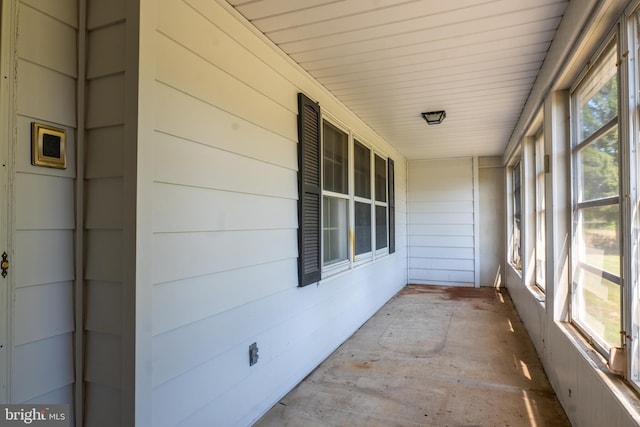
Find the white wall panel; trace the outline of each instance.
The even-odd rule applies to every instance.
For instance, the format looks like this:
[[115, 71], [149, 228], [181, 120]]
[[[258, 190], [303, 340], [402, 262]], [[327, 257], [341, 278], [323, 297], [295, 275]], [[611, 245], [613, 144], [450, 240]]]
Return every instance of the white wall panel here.
[[73, 332], [74, 328], [73, 307], [73, 282], [70, 281], [17, 288], [14, 295], [14, 321], [17, 327], [14, 333], [14, 345], [21, 345], [59, 335]]
[[110, 282], [87, 280], [85, 283], [85, 305], [89, 308], [85, 314], [85, 330], [116, 335], [122, 334], [122, 295], [121, 284], [116, 282]]
[[116, 74], [105, 77], [96, 79], [89, 81], [87, 90], [88, 96], [87, 102], [86, 125], [89, 128], [112, 126], [122, 124], [124, 119], [124, 74]]
[[155, 246], [153, 254], [155, 259], [167, 261], [156, 264], [153, 274], [153, 283], [160, 283], [236, 269], [297, 257], [297, 231], [293, 229], [277, 230], [238, 231], [220, 232], [194, 233], [171, 233], [155, 234], [154, 239]]
[[[153, 314], [153, 334], [156, 335], [221, 313], [297, 286], [297, 263], [295, 258], [256, 265], [245, 268], [225, 271], [219, 273], [159, 284], [154, 287]], [[224, 294], [226, 298], [219, 298], [219, 294]]]
[[[13, 257], [11, 261], [14, 286], [9, 290], [11, 317], [10, 398], [12, 402], [72, 403], [74, 376], [73, 334], [75, 329], [73, 288], [75, 276], [74, 238], [75, 234], [76, 139], [77, 19], [77, 0], [63, 0], [53, 3], [40, 0], [15, 1], [15, 9], [8, 7], [3, 10], [16, 12], [14, 51], [16, 72], [12, 88], [14, 97], [9, 113], [14, 116], [13, 143], [15, 173], [12, 177], [13, 203]], [[66, 169], [54, 169], [31, 165], [31, 122], [45, 123], [66, 130]], [[13, 17], [3, 17], [5, 23], [10, 23]]]
[[473, 225], [473, 213], [460, 213], [453, 211], [446, 213], [413, 213], [416, 211], [411, 211], [408, 215], [408, 220], [410, 224], [421, 225]]
[[154, 145], [155, 172], [154, 177], [156, 181], [191, 186], [294, 199], [297, 199], [297, 174], [295, 170], [281, 167], [188, 141], [167, 135], [158, 133], [155, 138]]
[[95, 178], [120, 177], [123, 175], [123, 126], [108, 127], [88, 130], [86, 134], [86, 152], [85, 179]]
[[458, 224], [454, 225], [440, 224], [436, 225], [416, 224], [409, 222], [408, 224], [410, 236], [468, 236], [473, 235], [474, 228], [472, 224], [462, 225]]
[[427, 246], [432, 247], [455, 248], [474, 248], [474, 240], [472, 236], [423, 236], [417, 235], [415, 236], [409, 236], [408, 241], [410, 246]]
[[97, 427], [109, 427], [122, 425], [121, 392], [118, 388], [109, 387], [93, 383], [87, 383], [85, 390], [86, 401], [85, 408], [86, 412], [84, 424]]
[[[154, 187], [154, 208], [153, 227], [155, 231], [176, 232], [275, 229], [293, 228], [297, 227], [297, 200], [232, 192], [157, 183]], [[252, 206], [251, 210], [245, 207]]]
[[438, 201], [432, 202], [428, 201], [412, 202], [409, 203], [409, 210], [424, 213], [446, 213], [450, 212], [465, 213], [474, 213], [473, 201], [467, 200], [465, 201]]
[[[173, 135], [178, 135], [186, 139], [233, 153], [292, 169], [297, 169], [297, 138], [289, 139], [266, 128], [253, 124], [204, 101], [195, 98], [163, 84], [157, 84], [156, 89], [156, 98], [158, 103], [154, 108], [156, 116], [157, 129], [161, 132]], [[175, 115], [176, 110], [181, 111], [190, 111], [188, 116]], [[286, 130], [287, 135], [296, 132], [294, 123], [291, 130]]]
[[51, 402], [73, 402], [73, 385], [69, 384], [52, 391], [45, 393], [34, 398], [28, 400], [24, 403], [35, 404], [51, 404]]
[[[138, 187], [142, 192], [137, 210], [144, 225], [138, 228], [138, 294], [149, 296], [138, 303], [136, 315], [151, 329], [138, 328], [138, 364], [152, 368], [140, 389], [138, 407], [149, 409], [148, 425], [203, 424], [230, 425], [242, 419], [247, 426], [310, 371], [406, 283], [406, 163], [389, 145], [305, 75], [244, 27], [215, 2], [195, 0], [183, 2], [157, 2], [154, 6], [154, 20], [144, 20], [142, 33], [147, 44], [141, 80], [141, 116]], [[319, 286], [297, 287], [297, 93], [301, 91], [320, 101], [321, 107], [381, 153], [391, 155], [396, 163], [396, 253], [323, 281]], [[259, 364], [249, 368], [247, 357], [248, 345], [256, 341], [260, 350]], [[253, 393], [266, 388], [272, 392]], [[307, 357], [299, 357], [303, 348]]]
[[72, 334], [64, 334], [14, 347], [13, 352], [13, 368], [12, 397], [14, 401], [20, 402], [32, 399], [42, 394], [55, 390], [72, 383], [74, 378], [72, 351], [73, 347]]
[[119, 282], [122, 280], [122, 232], [119, 230], [87, 230], [86, 234], [85, 251], [85, 279]]
[[71, 229], [75, 228], [74, 219], [74, 187], [75, 183], [73, 179], [22, 173], [17, 173], [15, 177], [15, 191], [20, 196], [16, 198], [16, 228], [22, 230]]
[[26, 231], [16, 231], [15, 238], [15, 260], [12, 264], [16, 287], [35, 285], [58, 282], [70, 281], [74, 279], [73, 232], [66, 230], [54, 230]]
[[[291, 109], [291, 113], [297, 113], [297, 108], [291, 108], [290, 99], [296, 96], [296, 88], [275, 69], [264, 66], [264, 62], [259, 57], [246, 53], [239, 56], [238, 51], [247, 51], [244, 47], [235, 40], [226, 36], [221, 29], [204, 16], [196, 9], [190, 6], [185, 2], [170, 2], [159, 9], [158, 18], [158, 31], [182, 46], [186, 46], [197, 55], [239, 81], [266, 96], [275, 103]], [[191, 24], [187, 26], [183, 25], [184, 21], [174, 19], [178, 15]], [[260, 69], [261, 73], [255, 73], [255, 69]], [[207, 33], [207, 38], [201, 35]], [[210, 42], [215, 39], [215, 43]]]
[[425, 269], [429, 270], [436, 269], [463, 271], [474, 271], [474, 261], [467, 259], [447, 259], [425, 258], [411, 258], [409, 261], [409, 268], [418, 269]]
[[18, 60], [18, 67], [17, 90], [19, 94], [17, 102], [17, 112], [23, 115], [71, 127], [76, 127], [76, 105], [75, 94], [76, 82], [74, 78], [53, 71], [42, 65], [35, 64], [24, 60]]
[[90, 31], [97, 28], [119, 23], [125, 20], [126, 12], [126, 0], [111, 0], [107, 1], [99, 0], [87, 0], [87, 26]]
[[118, 73], [125, 69], [125, 23], [118, 23], [120, 24], [100, 28], [89, 32], [88, 39], [88, 49], [92, 52], [100, 52], [100, 55], [92, 55], [90, 60], [87, 65], [87, 78], [92, 79]]
[[[164, 53], [157, 58], [157, 79], [162, 82], [237, 116], [293, 140], [297, 140], [297, 131], [295, 125], [296, 109], [294, 104], [287, 107], [274, 102], [265, 95], [257, 91], [248, 84], [239, 80], [232, 76], [164, 36], [158, 34], [157, 41], [157, 50]], [[201, 85], [202, 81], [218, 81], [216, 85]], [[296, 92], [294, 88], [290, 93], [293, 100]]]
[[101, 333], [97, 332], [85, 332], [86, 348], [86, 357], [87, 361], [85, 373], [85, 381], [117, 388], [121, 384], [122, 368], [122, 350], [121, 345], [122, 341], [119, 335]]
[[[410, 162], [408, 168], [408, 214], [409, 282], [423, 284], [460, 285], [474, 286], [475, 282], [475, 229], [473, 160], [468, 158], [431, 161], [421, 160]], [[461, 271], [460, 265], [472, 266]]]
[[77, 0], [59, 0], [55, 2], [51, 2], [50, 0], [22, 0], [21, 2], [30, 6], [44, 13], [61, 21], [74, 28], [78, 28], [78, 13]]
[[20, 27], [29, 29], [38, 28], [40, 31], [22, 31], [18, 40], [18, 48], [21, 57], [31, 62], [44, 65], [51, 69], [70, 77], [77, 78], [76, 50], [69, 47], [76, 45], [76, 29], [45, 14], [28, 6], [23, 6], [20, 11], [19, 22]]
[[123, 206], [122, 198], [123, 184], [121, 177], [112, 177], [114, 178], [90, 179], [85, 183], [86, 199], [85, 227], [91, 229], [121, 229], [123, 218], [122, 212]]

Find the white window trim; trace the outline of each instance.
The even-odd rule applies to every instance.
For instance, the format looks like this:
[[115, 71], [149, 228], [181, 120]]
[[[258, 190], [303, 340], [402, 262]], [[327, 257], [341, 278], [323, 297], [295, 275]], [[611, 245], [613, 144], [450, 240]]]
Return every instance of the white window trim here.
[[[321, 134], [321, 224], [322, 229], [320, 249], [321, 253], [321, 266], [322, 278], [326, 279], [354, 268], [377, 260], [389, 255], [390, 224], [389, 219], [389, 185], [388, 166], [389, 156], [350, 129], [340, 121], [329, 114], [321, 110], [320, 120]], [[324, 125], [325, 121], [347, 135], [348, 151], [348, 194], [337, 193], [324, 190]], [[347, 226], [347, 259], [326, 265], [324, 261], [324, 220], [323, 214], [325, 196], [339, 198], [347, 200], [348, 211]], [[356, 140], [370, 151], [371, 199], [362, 198], [355, 196], [355, 164], [354, 149]], [[371, 251], [355, 256], [355, 205], [356, 201], [371, 204]], [[382, 158], [385, 163], [385, 196], [386, 202], [379, 202], [375, 200], [375, 156]], [[376, 249], [376, 206], [384, 206], [387, 212], [386, 223], [386, 230], [387, 242], [384, 248]]]
[[[320, 247], [321, 255], [321, 269], [323, 278], [329, 277], [347, 270], [351, 268], [352, 258], [352, 247], [350, 238], [353, 228], [351, 227], [352, 219], [351, 194], [353, 193], [352, 164], [352, 158], [353, 154], [352, 145], [352, 137], [351, 132], [338, 122], [329, 117], [321, 113], [321, 164], [320, 168], [321, 194], [320, 220], [321, 226], [321, 243]], [[324, 189], [324, 151], [325, 147], [324, 126], [325, 121], [347, 135], [347, 178], [348, 176], [347, 194], [332, 192]], [[343, 199], [347, 201], [347, 231], [346, 229], [347, 250], [346, 259], [337, 261], [330, 264], [325, 264], [324, 253], [325, 248], [324, 225], [324, 209], [325, 197]]]
[[[574, 327], [584, 335], [591, 344], [604, 358], [608, 360], [610, 348], [608, 344], [597, 336], [586, 323], [574, 318], [574, 311], [577, 306], [574, 302], [577, 297], [575, 290], [576, 284], [574, 274], [576, 270], [576, 261], [585, 257], [580, 257], [578, 251], [586, 245], [577, 244], [581, 237], [576, 220], [578, 197], [576, 178], [580, 173], [576, 159], [576, 154], [582, 146], [590, 137], [582, 141], [577, 141], [577, 108], [574, 101], [574, 97], [584, 80], [589, 76], [592, 67], [588, 67], [580, 76], [570, 90], [570, 106], [571, 116], [575, 118], [570, 123], [570, 129], [571, 140], [569, 153], [571, 165], [570, 171], [571, 203], [571, 250], [569, 291], [570, 307], [569, 313], [570, 321]], [[592, 57], [590, 64], [598, 64], [600, 60], [611, 48], [611, 44], [615, 44], [615, 56], [619, 57], [622, 44], [616, 26], [603, 41]], [[620, 67], [617, 68], [619, 105], [623, 104], [622, 100], [627, 92], [620, 75]], [[621, 292], [621, 329], [625, 329], [625, 315], [627, 302]], [[619, 160], [619, 193], [622, 200], [622, 179], [620, 167], [625, 161], [619, 150], [618, 156]], [[625, 120], [623, 109], [619, 109], [616, 124], [619, 133]], [[620, 286], [624, 289], [624, 271], [620, 270]], [[617, 205], [623, 217], [625, 214], [620, 200]], [[618, 137], [620, 150], [624, 142], [620, 133]], [[620, 244], [620, 257], [624, 258], [624, 246]], [[624, 219], [620, 218], [620, 228]], [[620, 233], [622, 237], [623, 231], [621, 227]], [[602, 129], [607, 125], [603, 125]]]

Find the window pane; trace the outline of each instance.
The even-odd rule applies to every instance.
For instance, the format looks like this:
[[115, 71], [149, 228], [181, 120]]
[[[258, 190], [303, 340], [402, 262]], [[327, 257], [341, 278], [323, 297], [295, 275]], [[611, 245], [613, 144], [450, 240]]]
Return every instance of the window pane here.
[[348, 135], [325, 121], [323, 124], [323, 180], [324, 190], [345, 194], [348, 193]]
[[512, 170], [513, 194], [512, 200], [513, 206], [513, 227], [511, 241], [511, 260], [514, 266], [519, 270], [521, 269], [521, 242], [520, 244], [521, 236], [521, 186], [520, 163], [517, 163]]
[[621, 327], [620, 312], [620, 286], [584, 269], [578, 269], [576, 273], [576, 280], [580, 285], [576, 286], [576, 294], [574, 298], [578, 306], [574, 313], [579, 323], [610, 346], [619, 346], [621, 341], [620, 334]]
[[620, 317], [621, 307], [619, 222], [620, 218], [618, 173], [618, 109], [616, 47], [612, 46], [589, 71], [572, 98], [576, 111], [576, 121], [572, 129], [576, 137], [573, 152], [573, 171], [572, 180], [576, 197], [574, 208], [574, 223], [572, 264], [574, 291], [572, 298], [572, 319], [592, 335], [593, 340], [604, 347], [620, 345]]
[[355, 202], [355, 254], [358, 255], [372, 251], [372, 216], [371, 205], [366, 203]]
[[386, 160], [376, 155], [375, 158], [375, 201], [386, 202], [387, 198], [386, 170]]
[[364, 198], [371, 199], [371, 177], [370, 150], [355, 140], [354, 149], [354, 174], [355, 196]]
[[618, 115], [617, 76], [617, 71], [615, 53], [615, 49], [611, 49], [605, 56], [595, 69], [591, 71], [589, 79], [585, 81], [579, 89], [576, 95], [576, 99], [578, 112], [578, 141], [583, 141]]
[[381, 249], [387, 247], [387, 208], [384, 206], [375, 206], [376, 220], [376, 249]]
[[347, 231], [348, 215], [347, 208], [348, 204], [346, 199], [327, 197], [323, 197], [323, 245], [324, 265], [329, 265], [347, 259], [348, 250], [347, 241]]
[[545, 221], [546, 217], [545, 196], [545, 189], [546, 183], [544, 159], [544, 137], [541, 131], [536, 139], [535, 148], [536, 182], [536, 243], [535, 247], [536, 263], [535, 272], [536, 270], [536, 283], [540, 288], [544, 290], [546, 286], [545, 282], [546, 266], [546, 226]]
[[578, 194], [579, 202], [609, 197], [618, 195], [618, 130], [617, 125], [601, 137], [589, 144], [578, 152], [577, 161], [577, 165], [580, 176]]
[[577, 228], [578, 242], [578, 257], [580, 261], [588, 264], [599, 269], [620, 276], [620, 246], [618, 226], [619, 214], [619, 205], [611, 205], [613, 206], [595, 207], [580, 209], [577, 216], [578, 224]]

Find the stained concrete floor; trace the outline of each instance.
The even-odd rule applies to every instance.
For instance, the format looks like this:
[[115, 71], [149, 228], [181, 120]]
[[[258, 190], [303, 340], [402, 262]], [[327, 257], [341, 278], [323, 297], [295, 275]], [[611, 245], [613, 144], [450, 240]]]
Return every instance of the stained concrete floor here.
[[409, 285], [401, 291], [301, 383], [277, 404], [254, 425], [259, 427], [278, 426], [347, 426], [351, 427], [394, 426], [427, 426], [450, 427], [464, 426], [537, 427], [547, 426], [560, 427], [570, 425], [547, 380], [533, 346], [514, 308], [508, 293], [491, 288], [452, 288]]

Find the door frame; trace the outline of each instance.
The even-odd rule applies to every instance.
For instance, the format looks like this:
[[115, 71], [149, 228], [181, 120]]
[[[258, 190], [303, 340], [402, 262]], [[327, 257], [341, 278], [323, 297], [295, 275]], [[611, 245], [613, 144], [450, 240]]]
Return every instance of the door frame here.
[[0, 277], [0, 334], [0, 403], [8, 403], [12, 401], [10, 368], [11, 364], [11, 324], [13, 317], [13, 297], [14, 281], [12, 271], [12, 261], [14, 253], [13, 237], [14, 211], [14, 197], [11, 177], [15, 174], [14, 152], [15, 118], [15, 108], [12, 102], [15, 82], [13, 48], [15, 44], [15, 0], [0, 0], [0, 200], [5, 201], [0, 204], [0, 254], [7, 252], [9, 265], [8, 274], [5, 278]]

